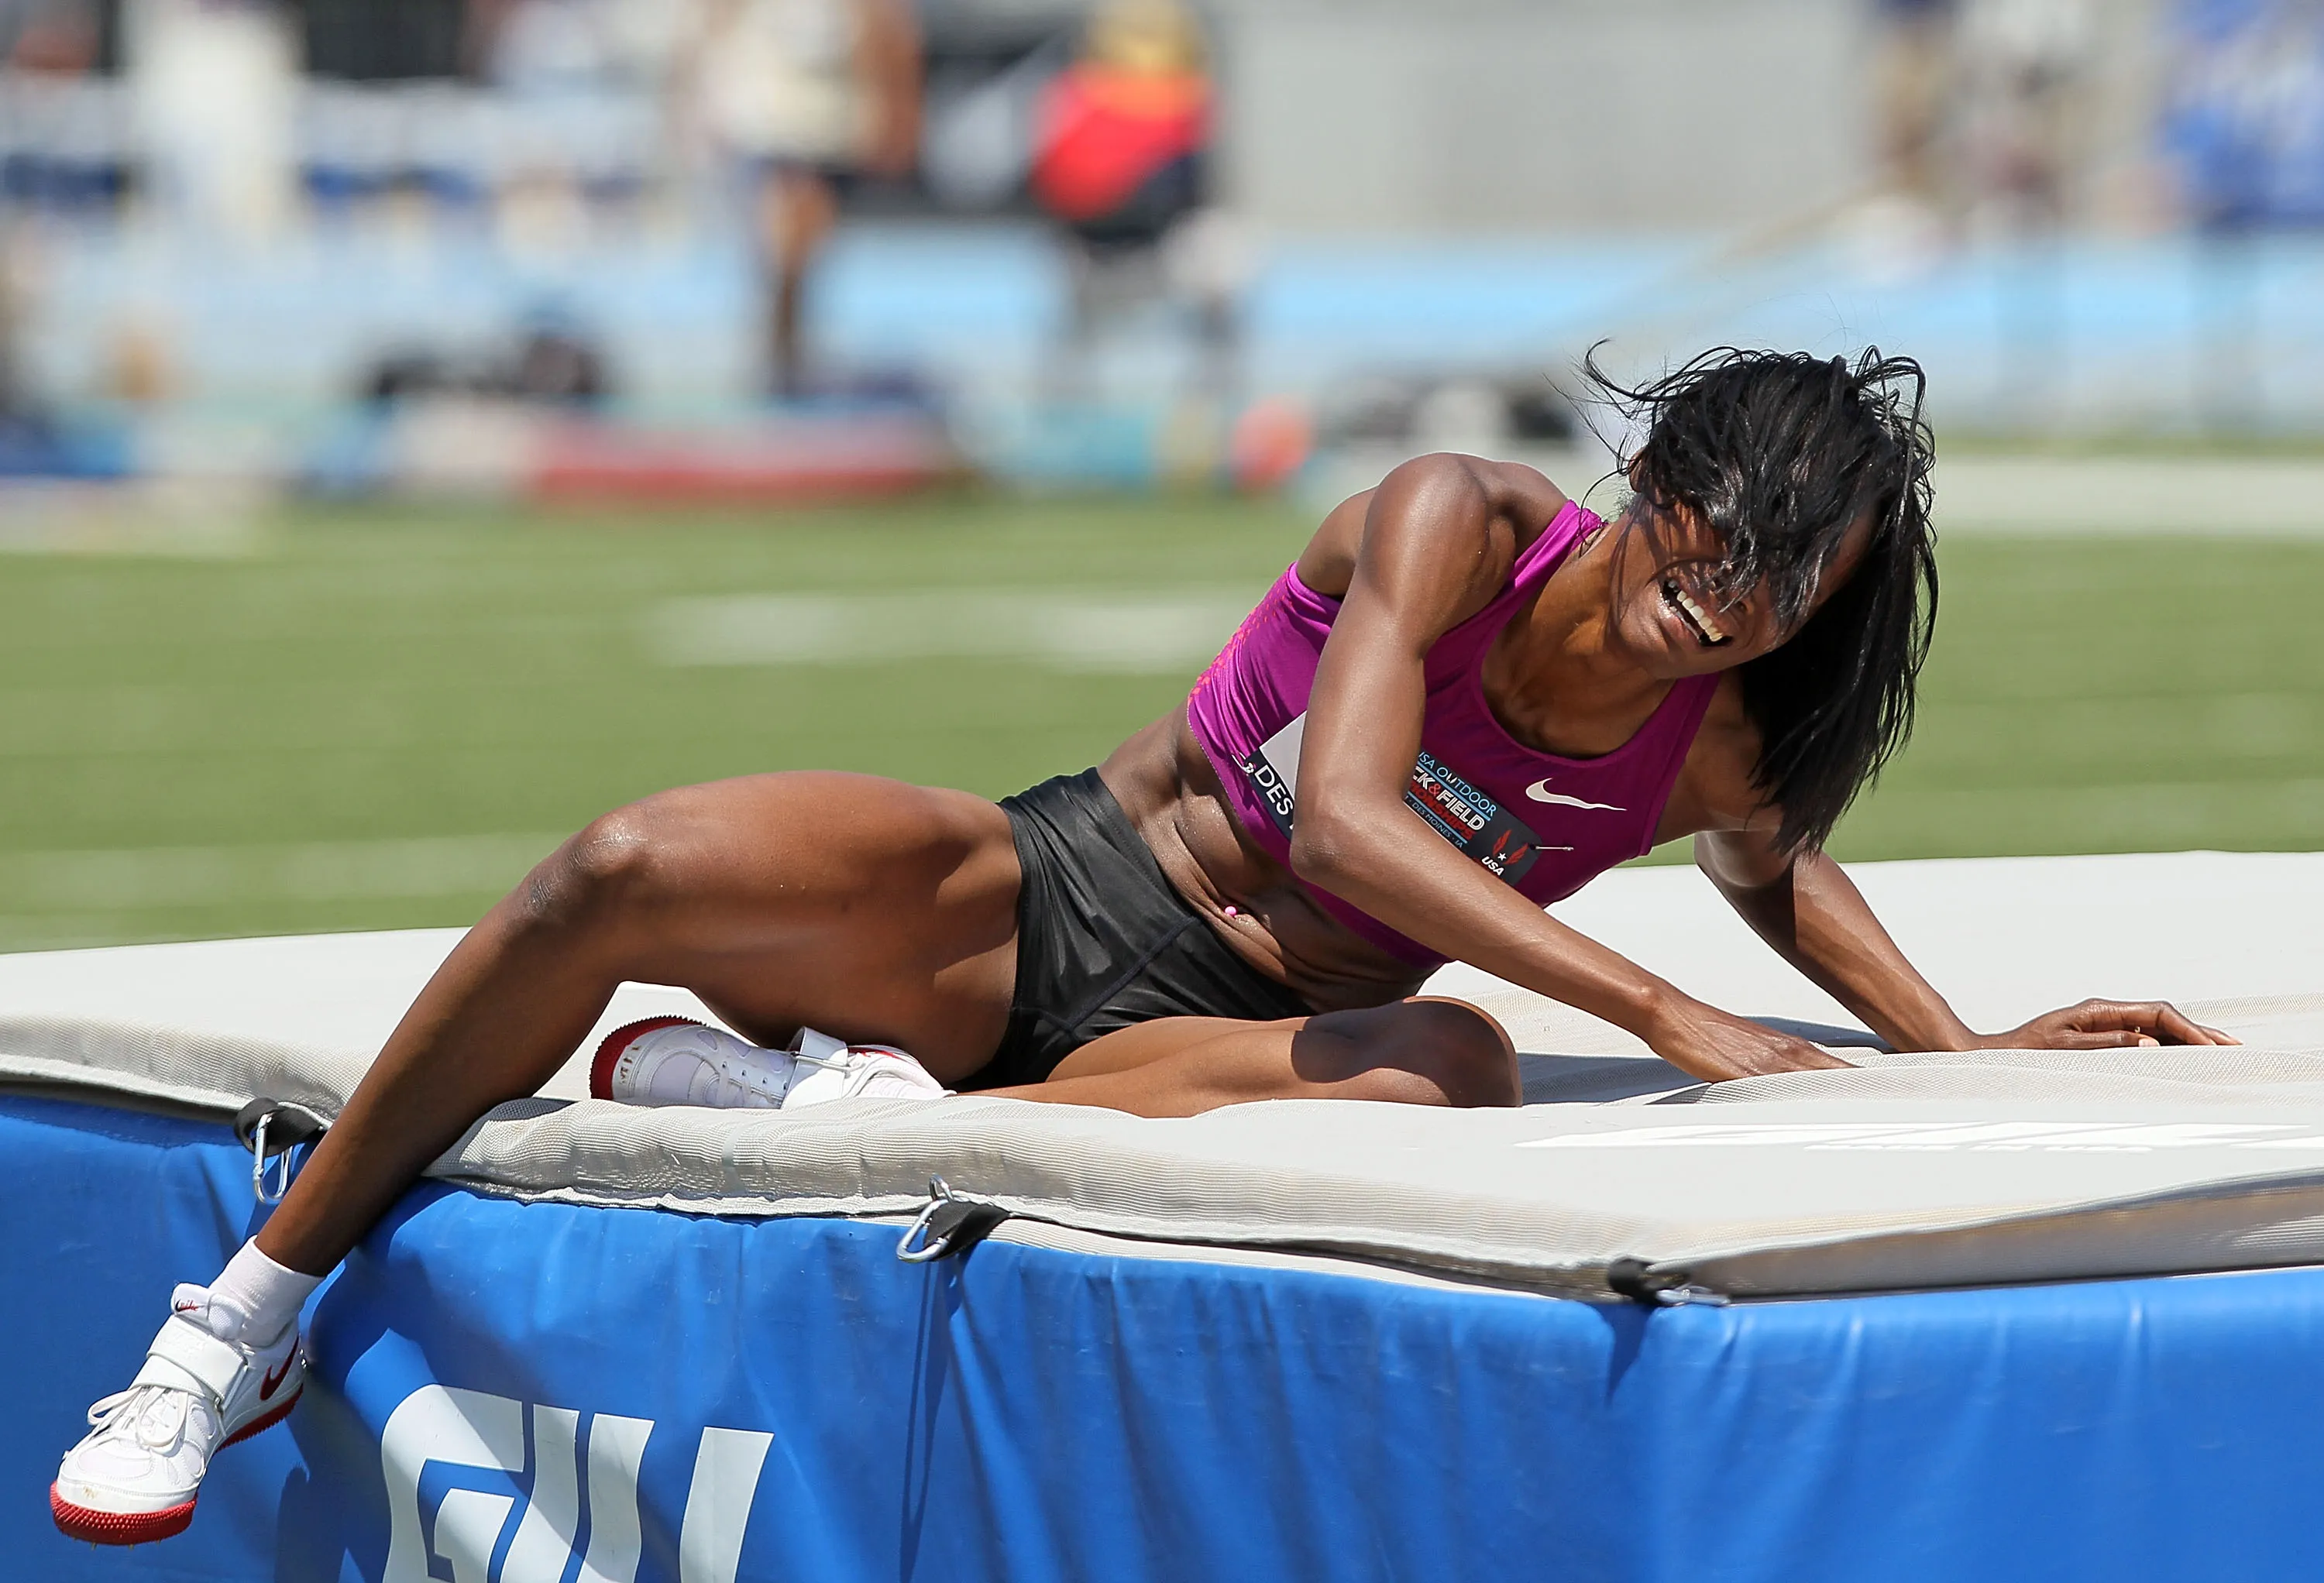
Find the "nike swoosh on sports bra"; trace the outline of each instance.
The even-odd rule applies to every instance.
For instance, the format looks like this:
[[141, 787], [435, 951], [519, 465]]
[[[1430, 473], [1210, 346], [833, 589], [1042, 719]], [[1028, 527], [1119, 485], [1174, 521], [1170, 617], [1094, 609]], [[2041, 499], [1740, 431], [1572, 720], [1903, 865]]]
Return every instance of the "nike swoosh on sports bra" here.
[[[1600, 758], [1575, 759], [1545, 753], [1516, 741], [1495, 718], [1484, 697], [1481, 669], [1490, 644], [1513, 612], [1600, 522], [1595, 515], [1570, 502], [1516, 561], [1508, 582], [1484, 608], [1439, 638], [1426, 657], [1422, 744], [1405, 801], [1439, 836], [1539, 906], [1559, 901], [1606, 870], [1649, 850], [1666, 800], [1719, 681], [1716, 674], [1681, 679], [1628, 741]], [[1251, 840], [1287, 866], [1296, 808], [1300, 746], [1315, 669], [1341, 603], [1301, 584], [1294, 567], [1286, 569], [1194, 686], [1187, 705], [1189, 723]], [[1326, 891], [1307, 886], [1320, 906], [1360, 934], [1418, 968], [1439, 965], [1447, 959]]]

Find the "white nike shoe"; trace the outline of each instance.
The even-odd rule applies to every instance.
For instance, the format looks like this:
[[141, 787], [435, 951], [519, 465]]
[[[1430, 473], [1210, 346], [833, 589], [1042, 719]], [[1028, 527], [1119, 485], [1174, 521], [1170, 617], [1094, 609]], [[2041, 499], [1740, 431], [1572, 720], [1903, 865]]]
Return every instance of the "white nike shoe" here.
[[855, 1045], [803, 1027], [788, 1050], [770, 1050], [688, 1018], [660, 1016], [628, 1025], [606, 1035], [593, 1060], [589, 1089], [594, 1097], [647, 1106], [688, 1105], [718, 1108], [788, 1109], [853, 1097], [935, 1099], [949, 1093], [916, 1060], [890, 1045]]
[[98, 1543], [126, 1545], [162, 1539], [181, 1532], [191, 1521], [199, 1487], [215, 1451], [268, 1428], [287, 1415], [304, 1388], [306, 1367], [295, 1322], [262, 1347], [223, 1339], [217, 1330], [237, 1331], [239, 1317], [226, 1304], [213, 1305], [207, 1287], [180, 1284], [172, 1294], [172, 1310], [129, 1389], [99, 1400], [88, 1413], [92, 1431], [64, 1457], [51, 1491], [52, 1519], [66, 1535]]

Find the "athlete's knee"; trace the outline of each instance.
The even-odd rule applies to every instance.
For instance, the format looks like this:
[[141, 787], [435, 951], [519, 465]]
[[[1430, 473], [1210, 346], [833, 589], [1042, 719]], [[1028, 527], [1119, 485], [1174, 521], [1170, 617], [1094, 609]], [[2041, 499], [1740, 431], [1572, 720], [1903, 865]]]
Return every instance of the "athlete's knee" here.
[[1519, 1088], [1514, 1045], [1496, 1018], [1467, 1002], [1445, 998], [1424, 997], [1406, 1001], [1400, 1009], [1406, 1037], [1420, 1052], [1425, 1070], [1443, 1091], [1449, 1103], [1463, 1107], [1507, 1107], [1519, 1103]]
[[1480, 1009], [1459, 1000], [1425, 996], [1366, 1013], [1373, 1024], [1367, 1031], [1367, 1067], [1355, 1081], [1357, 1097], [1466, 1108], [1510, 1106], [1520, 1102], [1514, 1046], [1497, 1021]]

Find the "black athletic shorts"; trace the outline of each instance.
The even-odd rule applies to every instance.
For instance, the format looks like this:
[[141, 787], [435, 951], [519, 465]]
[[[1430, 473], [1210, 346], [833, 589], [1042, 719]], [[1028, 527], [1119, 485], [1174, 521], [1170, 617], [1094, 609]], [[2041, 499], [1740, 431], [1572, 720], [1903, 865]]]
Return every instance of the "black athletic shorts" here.
[[1314, 1009], [1287, 987], [1268, 979], [1233, 953], [1202, 916], [1177, 894], [1096, 771], [1092, 770], [1047, 781], [1001, 803], [1010, 819], [1023, 876], [1017, 911], [1018, 949], [1014, 997], [1006, 1033], [994, 1059], [961, 1086], [982, 1089], [1043, 1081], [1067, 1054], [1105, 1033], [1160, 1017], [1189, 1015], [1267, 1021], [1310, 1015]]

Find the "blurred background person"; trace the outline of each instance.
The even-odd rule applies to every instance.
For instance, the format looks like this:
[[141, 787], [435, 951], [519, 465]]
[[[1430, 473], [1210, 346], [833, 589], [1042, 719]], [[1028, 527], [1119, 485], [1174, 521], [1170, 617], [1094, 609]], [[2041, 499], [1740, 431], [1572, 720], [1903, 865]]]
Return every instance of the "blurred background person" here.
[[261, 245], [281, 235], [293, 221], [297, 166], [294, 134], [300, 49], [290, 15], [268, 0], [140, 0], [124, 10], [124, 55], [150, 195], [185, 225], [229, 244]]
[[2089, 0], [1964, 0], [1959, 29], [1959, 69], [1968, 108], [1971, 167], [1978, 200], [1990, 224], [2015, 230], [2054, 229], [2068, 217], [2076, 175], [2087, 163], [2081, 143], [2091, 131], [2087, 93], [2096, 42], [2095, 20]]
[[[104, 15], [95, 0], [7, 0], [0, 5], [0, 54], [9, 84], [36, 87], [42, 83], [78, 78], [97, 67], [105, 52]], [[0, 215], [0, 446], [14, 459], [29, 458], [45, 446], [47, 424], [23, 364], [23, 310], [16, 266], [22, 252], [16, 214]]]
[[766, 290], [765, 349], [770, 389], [779, 395], [798, 396], [809, 388], [801, 312], [806, 281], [849, 196], [863, 179], [897, 179], [909, 173], [916, 161], [920, 127], [921, 41], [908, 0], [706, 0], [693, 66], [702, 122], [718, 147], [738, 163], [750, 188]]
[[1076, 59], [1048, 83], [1038, 102], [1032, 142], [1030, 188], [1038, 204], [1057, 220], [1067, 244], [1071, 291], [1060, 390], [1085, 395], [1086, 358], [1106, 321], [1167, 293], [1185, 298], [1197, 344], [1196, 387], [1222, 397], [1230, 382], [1233, 332], [1231, 272], [1216, 256], [1232, 244], [1222, 217], [1209, 210], [1214, 105], [1205, 42], [1198, 18], [1176, 0], [1106, 0], [1091, 14]]
[[1959, 0], [1872, 0], [1876, 31], [1873, 115], [1881, 178], [1886, 189], [1895, 197], [1932, 211], [1946, 201], [1951, 183], [1942, 164], [1946, 135], [1956, 91]]

